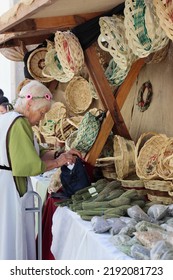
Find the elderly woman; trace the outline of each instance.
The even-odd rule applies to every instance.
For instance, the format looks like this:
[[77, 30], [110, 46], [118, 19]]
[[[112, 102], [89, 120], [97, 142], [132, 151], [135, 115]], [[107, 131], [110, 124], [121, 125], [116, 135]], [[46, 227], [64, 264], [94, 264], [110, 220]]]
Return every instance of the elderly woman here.
[[[18, 96], [14, 106], [14, 110], [1, 115], [0, 120], [0, 129], [1, 133], [0, 142], [0, 187], [1, 191], [0, 202], [1, 209], [0, 214], [0, 259], [36, 259], [35, 246], [35, 242], [34, 219], [33, 214], [25, 212], [23, 207], [24, 199], [24, 194], [32, 190], [32, 186], [30, 176], [34, 176], [49, 170], [60, 167], [65, 164], [71, 164], [75, 162], [75, 157], [77, 156], [81, 157], [81, 155], [78, 151], [74, 150], [64, 153], [55, 158], [54, 155], [55, 151], [49, 151], [39, 147], [33, 135], [32, 126], [36, 125], [44, 116], [46, 112], [50, 109], [51, 105], [52, 94], [47, 87], [37, 81], [31, 81], [22, 88]], [[26, 206], [32, 208], [32, 204]]]

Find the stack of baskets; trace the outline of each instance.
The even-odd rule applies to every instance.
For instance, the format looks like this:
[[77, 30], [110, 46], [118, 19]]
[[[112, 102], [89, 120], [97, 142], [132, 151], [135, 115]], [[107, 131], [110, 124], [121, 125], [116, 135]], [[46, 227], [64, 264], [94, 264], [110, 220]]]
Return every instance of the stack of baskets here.
[[155, 202], [155, 203], [172, 204], [173, 202], [173, 185], [172, 181], [156, 180], [150, 180], [148, 181], [144, 181], [144, 185], [147, 192], [147, 196], [149, 200]]

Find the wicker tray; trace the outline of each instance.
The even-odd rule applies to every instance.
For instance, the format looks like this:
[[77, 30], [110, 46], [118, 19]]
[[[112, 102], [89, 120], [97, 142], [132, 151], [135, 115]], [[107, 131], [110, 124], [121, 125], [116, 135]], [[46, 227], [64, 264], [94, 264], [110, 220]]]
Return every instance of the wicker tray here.
[[39, 48], [34, 50], [29, 56], [27, 62], [27, 67], [28, 71], [33, 78], [41, 82], [49, 82], [53, 80], [54, 80], [54, 78], [49, 76], [50, 77], [45, 77], [42, 72], [45, 66], [45, 57], [47, 52], [47, 48], [45, 47], [46, 48], [42, 47], [44, 48]]
[[92, 102], [92, 97], [90, 89], [89, 83], [87, 80], [80, 76], [75, 76], [69, 83], [65, 91], [65, 97], [66, 103], [69, 108], [73, 113], [77, 114], [81, 114], [85, 112], [88, 109]]

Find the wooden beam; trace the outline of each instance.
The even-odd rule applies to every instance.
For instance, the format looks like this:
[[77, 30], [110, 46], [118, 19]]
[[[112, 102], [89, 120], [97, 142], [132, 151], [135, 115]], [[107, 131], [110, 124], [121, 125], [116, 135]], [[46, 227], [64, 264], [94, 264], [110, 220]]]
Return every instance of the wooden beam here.
[[94, 13], [83, 14], [75, 15], [64, 16], [50, 17], [39, 18], [31, 19], [26, 19], [12, 27], [8, 29], [8, 33], [11, 32], [15, 33], [16, 32], [28, 31], [27, 32], [34, 30], [55, 30], [53, 29], [61, 30], [65, 30], [70, 29], [93, 18], [102, 14], [101, 12], [97, 13], [96, 12]]
[[1, 16], [0, 27], [0, 32], [1, 34], [8, 31], [19, 23], [29, 18], [35, 13], [42, 9], [42, 8], [55, 2], [57, 0], [41, 0], [37, 1], [33, 1], [31, 4], [27, 4], [23, 2], [19, 2], [15, 4], [12, 8]]
[[85, 52], [85, 61], [90, 75], [95, 86], [100, 99], [103, 105], [106, 110], [109, 110], [115, 124], [114, 130], [115, 133], [128, 139], [130, 139], [130, 136], [125, 124], [118, 106], [113, 94], [110, 86], [107, 80], [102, 67], [100, 63], [95, 49], [93, 45], [92, 44]]
[[120, 109], [122, 108], [125, 101], [131, 88], [135, 81], [142, 67], [144, 66], [145, 62], [145, 58], [140, 58], [142, 59], [137, 60], [132, 66], [128, 74], [128, 75], [122, 84], [119, 88], [116, 94], [116, 100], [118, 105]]

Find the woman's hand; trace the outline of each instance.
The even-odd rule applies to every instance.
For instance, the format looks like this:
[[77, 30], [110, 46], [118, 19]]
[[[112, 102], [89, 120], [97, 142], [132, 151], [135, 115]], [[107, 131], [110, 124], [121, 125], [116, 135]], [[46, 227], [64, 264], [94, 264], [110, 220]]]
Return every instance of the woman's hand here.
[[57, 161], [59, 165], [59, 167], [63, 165], [65, 165], [74, 164], [76, 160], [76, 157], [78, 157], [82, 158], [82, 156], [80, 152], [79, 151], [75, 149], [71, 149], [70, 151], [62, 153], [57, 159]]

